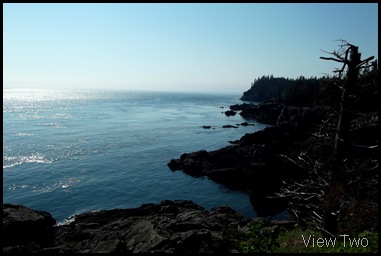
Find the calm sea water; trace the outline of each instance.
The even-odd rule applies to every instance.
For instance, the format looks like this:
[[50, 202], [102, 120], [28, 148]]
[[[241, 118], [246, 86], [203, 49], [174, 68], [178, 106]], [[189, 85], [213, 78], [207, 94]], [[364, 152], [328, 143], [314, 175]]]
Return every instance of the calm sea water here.
[[[74, 214], [92, 210], [138, 207], [145, 203], [156, 203], [168, 199], [172, 200], [179, 199], [192, 200], [208, 209], [222, 205], [228, 205], [248, 217], [256, 217], [255, 212], [249, 200], [249, 195], [243, 192], [230, 190], [204, 177], [194, 178], [179, 171], [173, 173], [166, 164], [173, 158], [178, 158], [183, 153], [204, 149], [213, 150], [229, 145], [229, 140], [237, 140], [246, 133], [262, 129], [266, 126], [259, 124], [253, 126], [225, 129], [223, 125], [234, 125], [245, 121], [239, 115], [228, 117], [222, 113], [230, 105], [238, 103], [240, 95], [217, 94], [176, 93], [109, 91], [52, 90], [41, 89], [3, 89], [3, 203], [23, 204], [34, 209], [48, 211], [59, 223]], [[203, 129], [202, 125], [210, 125], [213, 129]]]

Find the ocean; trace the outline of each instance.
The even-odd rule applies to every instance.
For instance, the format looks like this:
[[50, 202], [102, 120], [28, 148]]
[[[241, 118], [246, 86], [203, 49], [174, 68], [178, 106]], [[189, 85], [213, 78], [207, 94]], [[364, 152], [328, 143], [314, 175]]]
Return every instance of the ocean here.
[[[3, 203], [21, 204], [36, 210], [48, 211], [60, 223], [64, 222], [69, 216], [88, 211], [121, 208], [135, 208], [147, 203], [158, 203], [164, 200], [191, 200], [207, 209], [223, 205], [228, 205], [247, 217], [255, 217], [256, 213], [251, 204], [247, 193], [243, 191], [234, 191], [212, 181], [206, 177], [194, 178], [180, 171], [173, 172], [166, 165], [172, 158], [179, 158], [181, 154], [201, 150], [215, 150], [229, 145], [229, 141], [239, 140], [245, 133], [261, 130], [267, 126], [256, 122], [254, 126], [238, 126], [238, 128], [222, 128], [223, 125], [235, 125], [246, 121], [239, 115], [227, 117], [224, 113], [230, 105], [241, 103], [239, 94], [146, 92], [99, 90], [3, 89]], [[201, 127], [205, 125], [212, 127], [208, 130]]]

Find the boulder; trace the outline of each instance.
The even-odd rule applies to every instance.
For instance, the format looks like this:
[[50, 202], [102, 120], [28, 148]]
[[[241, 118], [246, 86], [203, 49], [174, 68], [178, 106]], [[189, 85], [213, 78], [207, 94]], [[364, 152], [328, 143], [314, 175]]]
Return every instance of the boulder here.
[[235, 116], [236, 114], [236, 112], [232, 110], [229, 110], [224, 112], [226, 116]]
[[3, 204], [3, 251], [24, 253], [37, 251], [41, 248], [51, 246], [53, 243], [53, 227], [57, 221], [47, 212], [43, 211], [36, 211], [21, 205], [9, 204]]

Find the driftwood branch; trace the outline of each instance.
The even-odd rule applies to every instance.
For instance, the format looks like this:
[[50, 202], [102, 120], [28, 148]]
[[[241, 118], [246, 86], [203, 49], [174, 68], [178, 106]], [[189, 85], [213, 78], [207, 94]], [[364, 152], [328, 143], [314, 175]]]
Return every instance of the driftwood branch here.
[[302, 169], [307, 169], [305, 168], [307, 167], [303, 166], [287, 156], [282, 154], [279, 154], [281, 155], [277, 155], [279, 156], [285, 159], [286, 159], [295, 165], [301, 168]]
[[322, 231], [327, 234], [331, 236], [332, 237], [337, 237], [331, 233], [323, 228], [319, 227], [317, 228], [321, 231]]

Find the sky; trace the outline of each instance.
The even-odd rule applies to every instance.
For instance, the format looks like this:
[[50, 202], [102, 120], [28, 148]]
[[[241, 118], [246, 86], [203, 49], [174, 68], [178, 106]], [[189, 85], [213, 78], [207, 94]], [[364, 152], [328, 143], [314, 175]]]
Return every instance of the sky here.
[[3, 88], [27, 87], [32, 88], [95, 88], [137, 90], [176, 91], [241, 92], [248, 90], [255, 79], [264, 75], [290, 78], [320, 76], [331, 73], [336, 68], [341, 68], [340, 63], [318, 59], [320, 56], [331, 57], [327, 52], [337, 51], [340, 38], [358, 46], [363, 59], [373, 56], [378, 60], [378, 3], [305, 3], [295, 4], [287, 3], [193, 4], [189, 3], [169, 4], [159, 3], [147, 4], [118, 3], [108, 4], [52, 4], [4, 3], [3, 9]]

